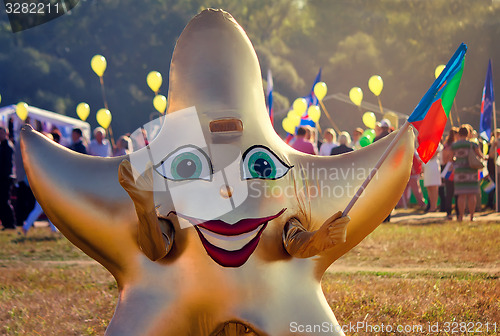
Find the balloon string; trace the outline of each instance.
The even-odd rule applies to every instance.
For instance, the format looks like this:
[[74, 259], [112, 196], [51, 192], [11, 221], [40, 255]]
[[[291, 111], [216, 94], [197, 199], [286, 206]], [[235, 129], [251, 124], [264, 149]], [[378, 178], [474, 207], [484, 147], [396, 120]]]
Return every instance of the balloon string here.
[[381, 114], [383, 115], [383, 109], [380, 97], [378, 95], [377, 97], [379, 106]]
[[329, 114], [322, 100], [319, 100], [319, 102], [321, 106], [327, 117], [336, 131], [338, 133], [342, 132], [341, 131], [332, 119]]
[[[105, 108], [109, 111], [108, 105], [106, 97], [104, 84], [103, 77], [104, 76], [99, 76], [101, 88], [101, 91]], [[111, 125], [109, 125], [107, 129], [109, 131], [107, 132], [108, 138], [109, 138], [113, 148], [115, 147], [115, 143], [114, 139]]]
[[395, 137], [391, 142], [378, 161], [375, 166], [370, 172], [368, 176], [363, 183], [359, 188], [354, 196], [346, 207], [343, 212], [343, 216], [345, 216], [349, 213], [352, 208], [364, 191], [370, 182], [376, 174], [381, 166], [392, 150], [399, 141], [399, 140], [403, 135], [410, 124], [407, 120], [401, 128], [398, 133]]

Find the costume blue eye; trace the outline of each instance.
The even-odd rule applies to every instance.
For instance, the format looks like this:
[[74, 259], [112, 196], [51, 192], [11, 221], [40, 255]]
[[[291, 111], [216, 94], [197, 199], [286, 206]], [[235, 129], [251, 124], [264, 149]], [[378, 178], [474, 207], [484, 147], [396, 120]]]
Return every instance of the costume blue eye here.
[[154, 167], [157, 172], [165, 178], [176, 181], [191, 180], [201, 179], [206, 180], [211, 180], [212, 168], [209, 158], [202, 150], [194, 146], [188, 145], [179, 148], [170, 154], [163, 160], [159, 164]]
[[253, 146], [244, 153], [242, 163], [241, 170], [243, 179], [277, 179], [283, 177], [291, 167], [282, 162], [271, 150], [263, 146]]

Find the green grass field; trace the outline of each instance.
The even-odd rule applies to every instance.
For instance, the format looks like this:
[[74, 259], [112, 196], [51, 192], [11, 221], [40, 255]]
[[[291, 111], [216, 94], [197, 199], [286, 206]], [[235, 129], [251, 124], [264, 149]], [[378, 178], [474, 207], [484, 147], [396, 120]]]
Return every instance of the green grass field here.
[[[465, 223], [447, 222], [437, 224], [417, 225], [383, 224], [358, 246], [334, 264], [323, 280], [323, 288], [328, 301], [339, 322], [349, 335], [500, 335], [500, 223]], [[113, 313], [118, 293], [114, 280], [105, 269], [91, 260], [61, 236], [52, 236], [47, 227], [31, 230], [27, 239], [13, 232], [0, 232], [0, 335], [102, 335]]]

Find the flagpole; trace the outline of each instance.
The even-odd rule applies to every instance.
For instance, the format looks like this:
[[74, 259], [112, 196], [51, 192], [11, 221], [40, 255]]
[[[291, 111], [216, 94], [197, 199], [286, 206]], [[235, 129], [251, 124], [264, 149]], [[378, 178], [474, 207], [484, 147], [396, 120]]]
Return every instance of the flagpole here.
[[331, 118], [322, 100], [318, 100], [321, 106], [327, 117], [331, 123], [332, 125], [335, 129], [337, 133], [340, 133], [341, 131], [335, 123]]
[[495, 178], [495, 190], [496, 196], [495, 194], [496, 204], [496, 212], [499, 212], [499, 199], [498, 194], [499, 196], [498, 179], [499, 181], [498, 174], [498, 167], [497, 163], [498, 155], [498, 144], [496, 130], [497, 130], [496, 111], [495, 102], [494, 100], [492, 104], [493, 114], [493, 119], [494, 129], [493, 134], [494, 142], [491, 147], [494, 151], [494, 156]]
[[363, 183], [358, 189], [356, 193], [347, 206], [343, 212], [343, 216], [347, 216], [347, 215], [355, 204], [377, 172], [385, 160], [404, 134], [410, 125], [410, 124], [407, 120], [404, 125], [400, 129], [395, 137], [391, 142], [370, 172], [368, 176]]

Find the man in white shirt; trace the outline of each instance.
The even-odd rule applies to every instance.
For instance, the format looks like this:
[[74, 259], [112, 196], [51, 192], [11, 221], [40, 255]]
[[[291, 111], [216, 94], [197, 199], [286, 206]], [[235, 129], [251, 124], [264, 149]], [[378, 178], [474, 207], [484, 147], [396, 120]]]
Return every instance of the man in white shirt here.
[[90, 155], [94, 156], [105, 157], [110, 157], [112, 153], [111, 148], [109, 141], [105, 139], [106, 131], [101, 127], [97, 127], [94, 131], [94, 138], [88, 147], [88, 151]]
[[324, 131], [324, 135], [323, 136], [324, 140], [320, 147], [319, 154], [321, 156], [329, 156], [331, 152], [332, 149], [338, 146], [336, 142], [336, 135], [335, 131], [331, 128], [329, 128]]

